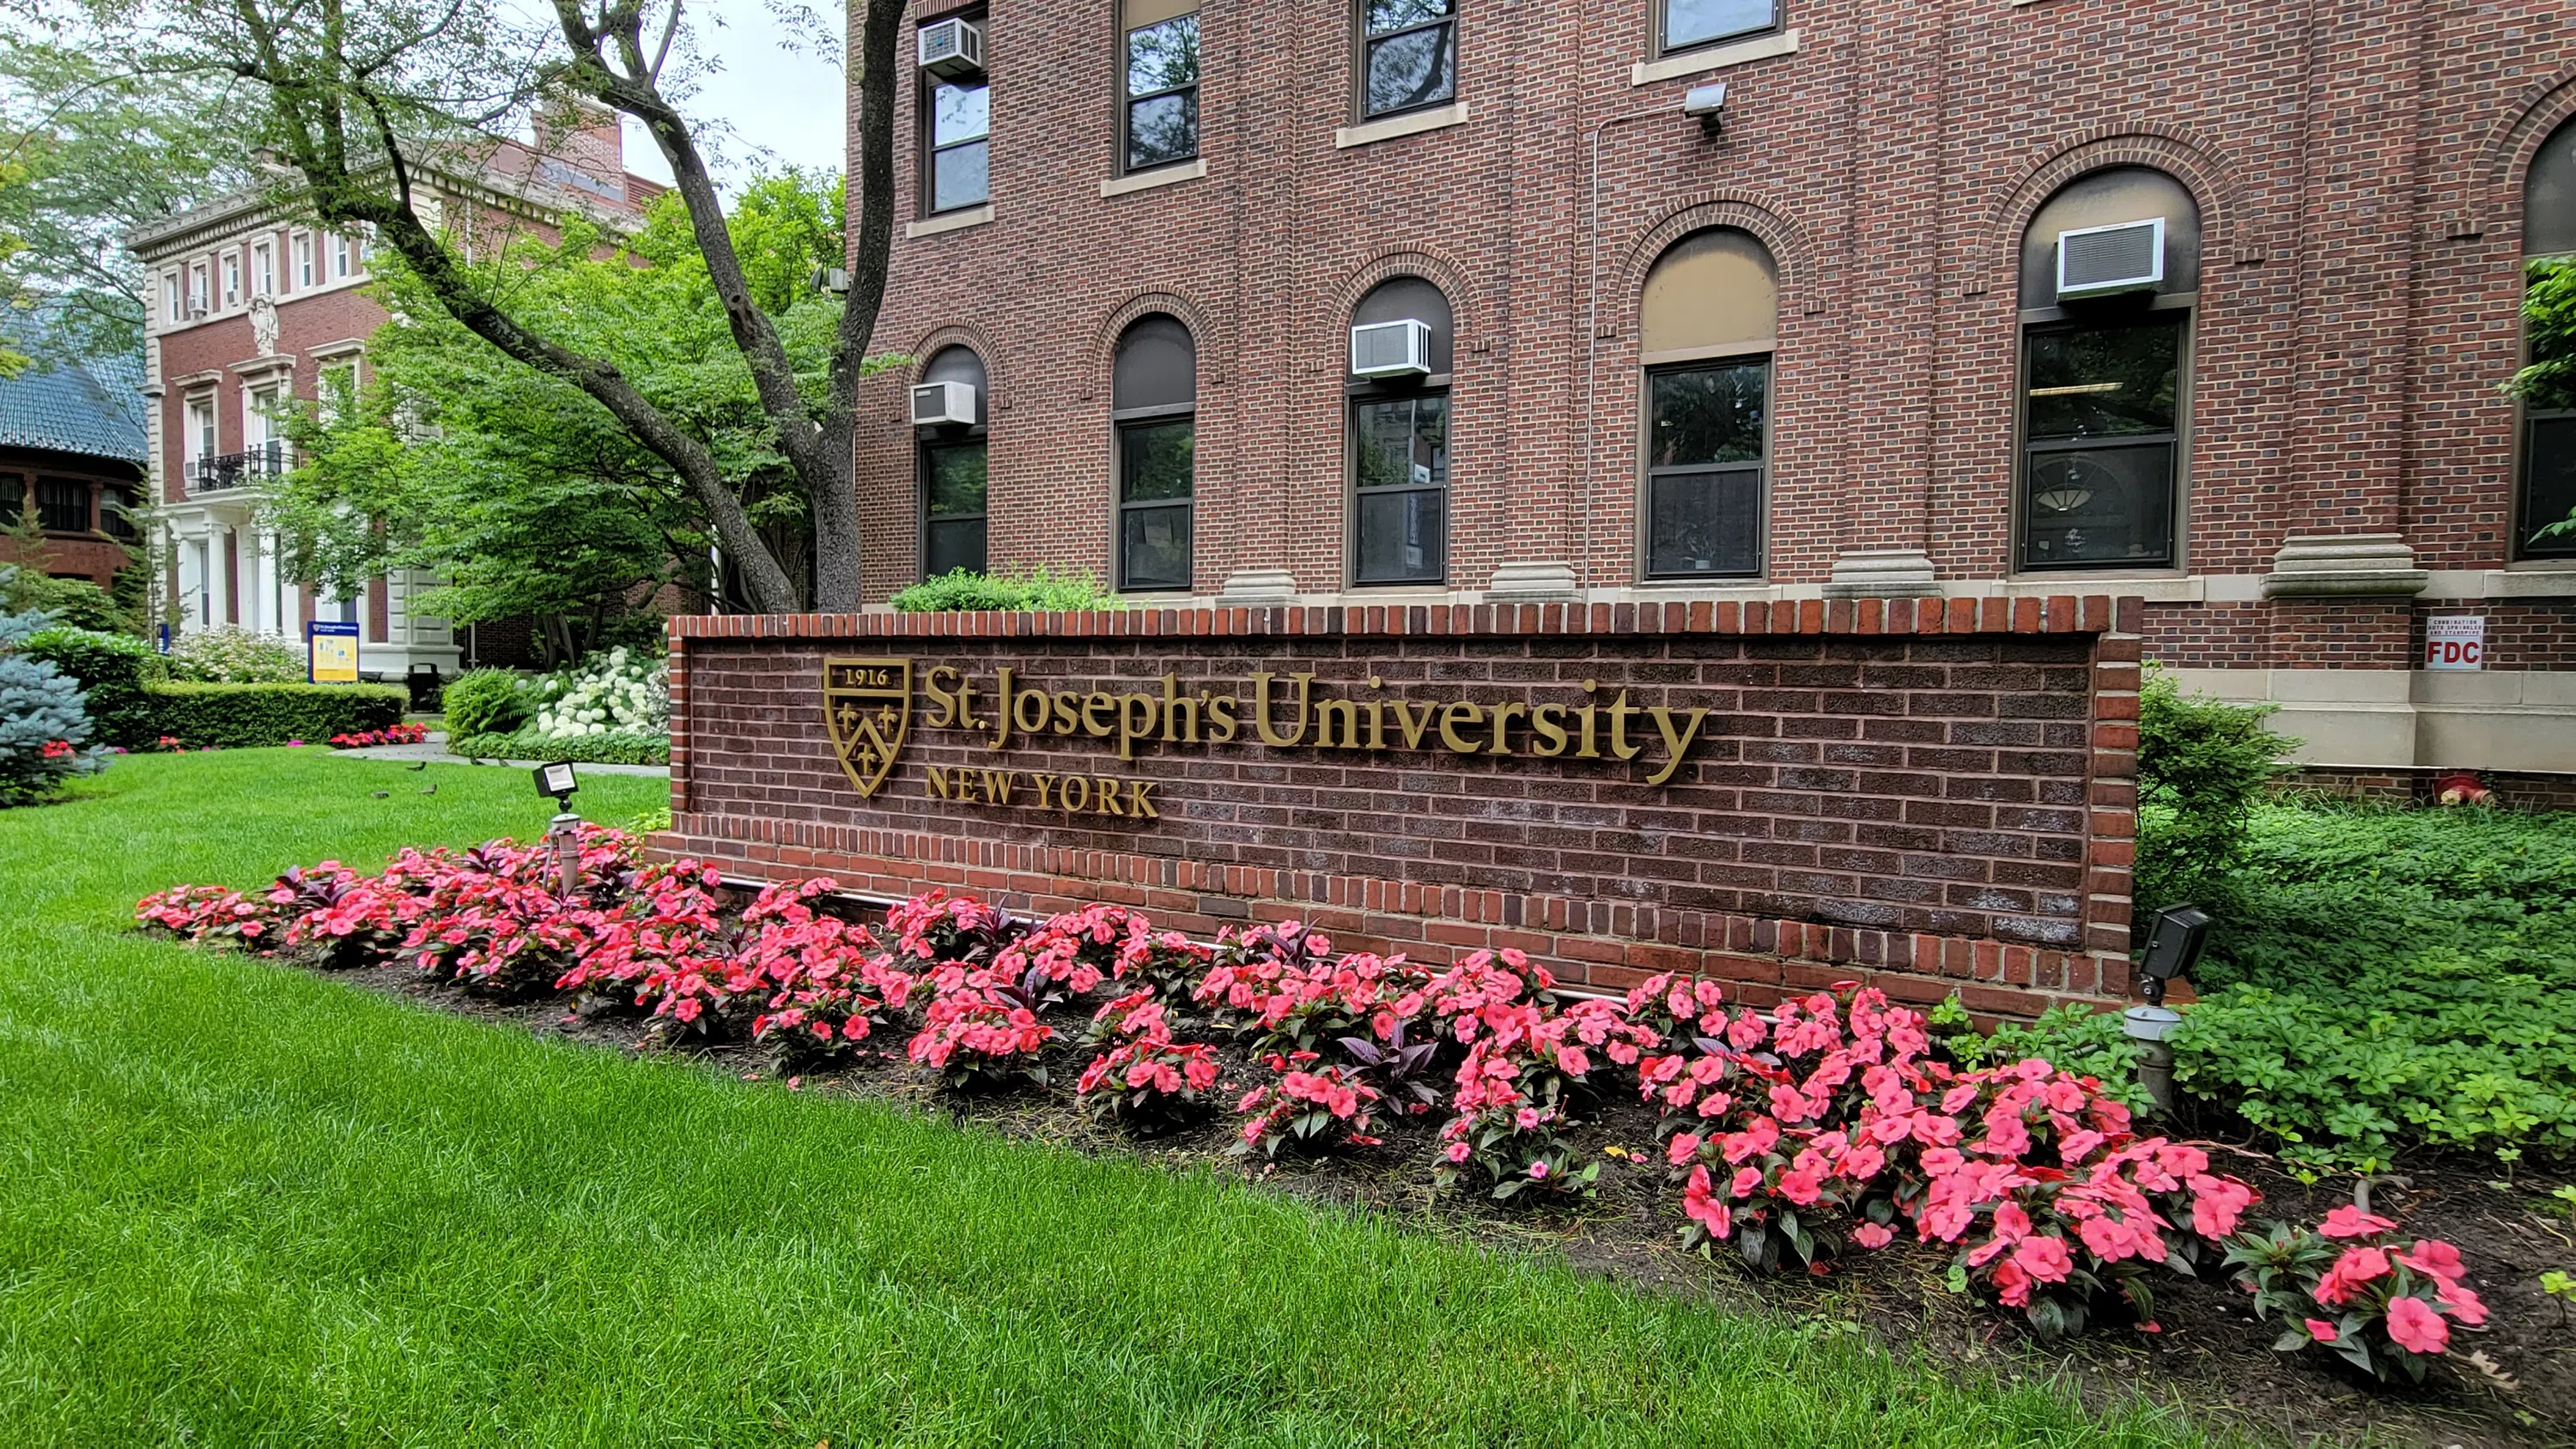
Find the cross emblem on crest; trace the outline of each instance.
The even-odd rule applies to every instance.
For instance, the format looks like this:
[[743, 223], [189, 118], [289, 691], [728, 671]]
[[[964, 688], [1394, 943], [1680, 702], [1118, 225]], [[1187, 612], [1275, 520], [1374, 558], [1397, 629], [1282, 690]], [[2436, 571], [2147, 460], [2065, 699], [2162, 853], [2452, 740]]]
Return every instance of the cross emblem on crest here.
[[906, 735], [910, 711], [911, 675], [909, 659], [827, 658], [824, 662], [824, 701], [827, 726], [842, 768], [862, 798], [871, 797], [890, 774]]

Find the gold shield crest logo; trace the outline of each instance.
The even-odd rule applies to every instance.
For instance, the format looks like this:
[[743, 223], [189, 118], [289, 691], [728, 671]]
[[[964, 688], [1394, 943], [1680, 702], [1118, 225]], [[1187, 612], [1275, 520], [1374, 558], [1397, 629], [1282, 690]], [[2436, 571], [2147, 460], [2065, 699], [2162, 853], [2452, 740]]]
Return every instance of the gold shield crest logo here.
[[824, 705], [829, 732], [842, 768], [862, 798], [870, 798], [890, 774], [905, 737], [911, 710], [911, 672], [909, 659], [881, 658], [827, 658], [824, 663]]

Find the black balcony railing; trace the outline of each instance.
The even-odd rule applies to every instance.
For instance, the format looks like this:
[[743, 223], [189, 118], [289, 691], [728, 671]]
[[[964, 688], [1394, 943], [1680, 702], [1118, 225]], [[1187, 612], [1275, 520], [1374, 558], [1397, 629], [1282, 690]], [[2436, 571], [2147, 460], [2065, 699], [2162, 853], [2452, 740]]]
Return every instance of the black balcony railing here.
[[260, 479], [279, 477], [287, 468], [286, 443], [274, 440], [242, 452], [205, 456], [190, 462], [186, 469], [186, 484], [191, 494], [215, 492], [241, 487]]

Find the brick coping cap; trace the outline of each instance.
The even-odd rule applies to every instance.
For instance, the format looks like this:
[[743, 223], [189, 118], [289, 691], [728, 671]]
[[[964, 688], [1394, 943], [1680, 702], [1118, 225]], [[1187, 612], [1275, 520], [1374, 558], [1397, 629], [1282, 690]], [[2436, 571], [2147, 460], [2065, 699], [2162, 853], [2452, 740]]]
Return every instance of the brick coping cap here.
[[1736, 635], [1910, 635], [2135, 633], [2144, 613], [2141, 595], [2065, 594], [2014, 598], [1923, 598], [1635, 603], [1236, 607], [1210, 606], [1071, 612], [963, 612], [765, 615], [675, 615], [668, 621], [671, 638], [682, 639], [773, 639], [1244, 636], [1449, 636], [1703, 634]]

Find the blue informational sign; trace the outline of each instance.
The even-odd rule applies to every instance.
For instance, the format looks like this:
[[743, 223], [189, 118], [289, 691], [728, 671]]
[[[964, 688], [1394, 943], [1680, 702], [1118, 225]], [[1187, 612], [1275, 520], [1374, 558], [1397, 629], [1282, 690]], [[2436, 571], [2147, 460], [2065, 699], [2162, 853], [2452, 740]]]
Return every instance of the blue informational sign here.
[[165, 655], [171, 651], [172, 639], [172, 629], [170, 624], [165, 621], [158, 625], [157, 636], [157, 642], [158, 652]]
[[315, 620], [307, 623], [308, 649], [308, 680], [317, 683], [359, 683], [359, 625], [352, 621]]

